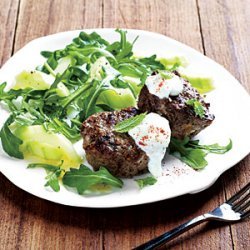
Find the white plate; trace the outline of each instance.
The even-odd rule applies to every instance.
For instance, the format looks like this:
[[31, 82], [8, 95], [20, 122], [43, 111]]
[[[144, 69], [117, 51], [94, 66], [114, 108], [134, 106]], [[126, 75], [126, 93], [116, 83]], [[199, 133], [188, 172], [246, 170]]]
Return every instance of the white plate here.
[[[188, 193], [193, 193], [201, 191], [212, 185], [221, 174], [241, 160], [249, 153], [250, 147], [250, 118], [249, 120], [250, 103], [249, 96], [237, 80], [227, 71], [221, 66], [195, 50], [181, 43], [162, 35], [145, 31], [137, 30], [128, 30], [128, 38], [131, 42], [138, 34], [139, 38], [134, 47], [134, 52], [139, 55], [148, 56], [154, 54], [161, 56], [169, 54], [183, 54], [188, 60], [192, 68], [197, 72], [201, 71], [204, 73], [213, 77], [216, 89], [207, 95], [207, 100], [211, 102], [211, 110], [215, 115], [216, 118], [212, 125], [200, 133], [198, 137], [203, 143], [211, 143], [218, 142], [222, 144], [227, 142], [230, 137], [233, 141], [233, 149], [224, 155], [218, 155], [212, 154], [207, 157], [209, 164], [203, 171], [195, 171], [181, 163], [180, 161], [170, 156], [168, 156], [164, 164], [164, 176], [160, 178], [155, 185], [139, 190], [134, 181], [130, 180], [125, 180], [124, 186], [121, 191], [101, 196], [84, 197], [67, 190], [62, 186], [59, 193], [53, 192], [44, 188], [44, 183], [45, 171], [41, 169], [26, 169], [27, 162], [8, 157], [0, 147], [0, 171], [14, 184], [24, 190], [34, 195], [57, 203], [74, 206], [85, 207], [120, 207], [153, 202], [166, 199]], [[78, 35], [80, 31], [69, 31], [40, 38], [33, 40], [20, 50], [11, 58], [7, 62], [0, 71], [0, 82], [6, 81], [11, 84], [15, 75], [24, 69], [31, 69], [38, 65], [42, 64], [44, 60], [40, 55], [40, 51], [45, 50], [53, 50], [62, 48]], [[118, 34], [112, 29], [95, 29], [98, 33], [110, 42], [119, 39]], [[6, 111], [0, 108], [0, 114], [1, 118], [0, 125], [1, 127], [8, 115]], [[87, 32], [91, 32], [95, 30], [84, 30]], [[78, 144], [78, 150], [82, 146]]]

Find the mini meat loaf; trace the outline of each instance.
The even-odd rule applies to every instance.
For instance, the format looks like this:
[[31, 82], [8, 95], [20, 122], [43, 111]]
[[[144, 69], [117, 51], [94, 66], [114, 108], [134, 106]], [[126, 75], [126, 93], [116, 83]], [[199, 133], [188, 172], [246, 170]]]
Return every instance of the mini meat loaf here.
[[[150, 93], [146, 85], [143, 87], [139, 96], [138, 107], [140, 111], [145, 112], [155, 112], [169, 120], [172, 136], [179, 139], [182, 139], [187, 136], [192, 137], [197, 134], [203, 129], [211, 124], [214, 119], [214, 115], [209, 112], [209, 108], [210, 104], [205, 102], [203, 97], [192, 87], [188, 81], [181, 78], [177, 71], [173, 73], [180, 77], [183, 82], [183, 91], [179, 95], [175, 96], [170, 96], [166, 98], [161, 98], [161, 99], [157, 96]], [[205, 112], [203, 119], [196, 115], [192, 106], [186, 104], [186, 102], [191, 99], [195, 99], [199, 101], [203, 107]]]
[[114, 131], [114, 126], [121, 121], [122, 121], [140, 113], [136, 108], [128, 108], [120, 111], [106, 112], [96, 113], [83, 122], [81, 132], [83, 139], [83, 147], [86, 153], [87, 162], [97, 171], [102, 166], [106, 167], [113, 175], [120, 177], [132, 177], [147, 171], [148, 162], [149, 160], [147, 155], [139, 148], [131, 137], [126, 133], [118, 133]]

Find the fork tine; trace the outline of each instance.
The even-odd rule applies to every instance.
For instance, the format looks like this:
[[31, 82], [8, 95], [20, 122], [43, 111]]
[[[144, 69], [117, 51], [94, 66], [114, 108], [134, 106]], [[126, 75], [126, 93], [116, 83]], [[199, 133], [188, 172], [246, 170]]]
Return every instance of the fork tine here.
[[243, 219], [248, 218], [246, 217], [250, 216], [250, 210], [248, 210], [248, 211], [242, 214], [241, 217]]
[[230, 204], [230, 205], [245, 193], [250, 187], [250, 183], [249, 183], [244, 187], [237, 193], [228, 200], [227, 199], [226, 203]]
[[237, 208], [238, 209], [234, 209], [235, 212], [239, 212], [243, 213], [245, 209], [246, 210], [249, 206], [250, 208], [250, 201], [247, 202], [247, 203], [242, 206]]
[[244, 196], [245, 197], [241, 199], [232, 206], [232, 207], [235, 211], [239, 210], [237, 209], [240, 208], [241, 205], [245, 203], [245, 201], [247, 201], [248, 200], [250, 196], [250, 191], [248, 194]]

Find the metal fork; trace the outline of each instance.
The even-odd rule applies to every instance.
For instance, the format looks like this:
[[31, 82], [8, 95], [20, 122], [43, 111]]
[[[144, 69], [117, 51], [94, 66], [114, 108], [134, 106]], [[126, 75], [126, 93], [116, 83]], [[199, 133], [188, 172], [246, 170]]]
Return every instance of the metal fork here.
[[136, 250], [146, 250], [155, 249], [160, 246], [164, 244], [183, 233], [197, 225], [203, 222], [212, 220], [228, 222], [234, 222], [239, 221], [244, 219], [250, 215], [250, 183], [249, 183], [232, 197], [224, 203], [210, 212], [199, 216], [161, 235], [133, 249]]

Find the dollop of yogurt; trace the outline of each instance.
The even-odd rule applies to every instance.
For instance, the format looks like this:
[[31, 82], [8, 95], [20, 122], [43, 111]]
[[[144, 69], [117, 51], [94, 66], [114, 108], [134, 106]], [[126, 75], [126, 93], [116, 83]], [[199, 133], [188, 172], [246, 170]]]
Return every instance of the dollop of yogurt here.
[[153, 176], [158, 177], [162, 175], [162, 166], [161, 162], [165, 154], [170, 141], [171, 133], [168, 120], [155, 113], [149, 113], [140, 124], [129, 131], [129, 135], [133, 138], [138, 147], [144, 151], [147, 155], [149, 159], [148, 166], [148, 170]]
[[172, 73], [166, 72], [163, 73], [159, 73], [155, 75], [152, 75], [147, 78], [145, 83], [150, 93], [157, 96], [161, 99], [163, 98], [167, 98], [170, 96], [176, 96], [180, 94], [183, 90], [183, 79], [176, 75]]

